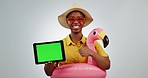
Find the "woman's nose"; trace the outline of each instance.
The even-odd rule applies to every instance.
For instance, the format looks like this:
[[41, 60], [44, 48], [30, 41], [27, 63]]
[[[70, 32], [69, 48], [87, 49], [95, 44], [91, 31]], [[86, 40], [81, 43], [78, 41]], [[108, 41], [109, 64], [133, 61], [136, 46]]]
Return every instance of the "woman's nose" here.
[[78, 21], [76, 20], [72, 23], [78, 23]]

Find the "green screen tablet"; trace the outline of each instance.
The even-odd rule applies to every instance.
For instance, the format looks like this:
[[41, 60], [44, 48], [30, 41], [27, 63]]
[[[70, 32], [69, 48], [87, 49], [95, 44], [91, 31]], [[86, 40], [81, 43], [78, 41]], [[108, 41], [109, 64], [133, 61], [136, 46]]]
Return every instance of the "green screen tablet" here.
[[34, 50], [35, 62], [37, 64], [42, 64], [50, 62], [54, 62], [65, 61], [65, 55], [63, 41], [61, 40], [59, 41], [53, 41], [49, 42], [35, 43], [33, 45]]

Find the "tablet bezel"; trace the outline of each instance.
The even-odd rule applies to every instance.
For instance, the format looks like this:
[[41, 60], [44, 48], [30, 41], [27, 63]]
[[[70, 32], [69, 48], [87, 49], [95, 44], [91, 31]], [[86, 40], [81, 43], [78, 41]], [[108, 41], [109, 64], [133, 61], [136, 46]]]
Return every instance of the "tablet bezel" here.
[[[34, 43], [33, 42], [34, 55], [35, 60], [35, 64], [44, 64], [50, 62], [56, 62], [65, 61], [65, 56], [64, 45], [62, 40], [58, 41], [54, 41], [46, 42]], [[64, 59], [54, 60], [52, 61], [48, 60], [50, 61], [46, 60], [48, 61], [39, 62], [37, 54], [37, 47], [35, 46], [39, 45], [48, 44], [52, 44], [53, 43], [60, 43], [61, 47], [62, 57]]]

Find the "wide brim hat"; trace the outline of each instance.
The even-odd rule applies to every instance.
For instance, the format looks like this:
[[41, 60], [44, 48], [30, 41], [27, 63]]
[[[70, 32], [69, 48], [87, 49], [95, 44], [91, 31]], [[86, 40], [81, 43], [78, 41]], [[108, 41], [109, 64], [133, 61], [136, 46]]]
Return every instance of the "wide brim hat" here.
[[79, 5], [75, 3], [71, 5], [69, 9], [62, 14], [58, 16], [58, 20], [60, 24], [64, 27], [69, 29], [68, 25], [66, 21], [66, 17], [68, 13], [69, 14], [71, 12], [76, 10], [82, 12], [85, 16], [86, 20], [84, 24], [84, 28], [85, 27], [90, 24], [93, 20], [93, 19], [89, 13]]

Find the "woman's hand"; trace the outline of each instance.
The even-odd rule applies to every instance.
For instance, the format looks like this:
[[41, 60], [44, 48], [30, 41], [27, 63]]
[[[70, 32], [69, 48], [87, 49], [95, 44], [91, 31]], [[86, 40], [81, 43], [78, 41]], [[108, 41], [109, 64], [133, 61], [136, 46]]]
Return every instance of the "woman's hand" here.
[[91, 55], [93, 51], [90, 49], [89, 48], [86, 44], [84, 47], [83, 45], [83, 47], [79, 49], [79, 52], [82, 57], [86, 57]]
[[51, 76], [53, 71], [58, 65], [58, 63], [56, 62], [51, 63], [53, 62], [48, 62], [50, 63], [46, 63], [44, 67], [44, 70], [47, 76]]

